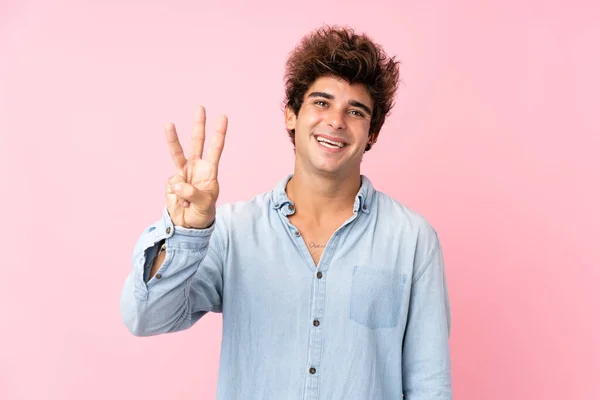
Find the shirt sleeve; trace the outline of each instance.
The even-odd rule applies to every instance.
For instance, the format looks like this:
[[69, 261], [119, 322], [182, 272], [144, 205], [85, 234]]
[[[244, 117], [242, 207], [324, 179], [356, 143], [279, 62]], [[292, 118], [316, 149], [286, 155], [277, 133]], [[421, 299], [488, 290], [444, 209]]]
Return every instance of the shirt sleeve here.
[[403, 346], [403, 387], [405, 400], [452, 400], [451, 367], [449, 346], [450, 322], [450, 307], [442, 251], [436, 234], [435, 241], [435, 246], [421, 268], [415, 270], [412, 284], [408, 317]]
[[[174, 225], [165, 206], [161, 219], [144, 230], [134, 248], [132, 260], [132, 269], [127, 277], [122, 291], [120, 305], [123, 322], [132, 334], [139, 336], [148, 336], [184, 330], [190, 327], [209, 311], [220, 312], [222, 307], [223, 267], [222, 246], [220, 240], [223, 228], [219, 221], [219, 215], [211, 227], [204, 229], [189, 229]], [[163, 240], [166, 246], [166, 255], [163, 263], [155, 275], [148, 280], [149, 271]]]

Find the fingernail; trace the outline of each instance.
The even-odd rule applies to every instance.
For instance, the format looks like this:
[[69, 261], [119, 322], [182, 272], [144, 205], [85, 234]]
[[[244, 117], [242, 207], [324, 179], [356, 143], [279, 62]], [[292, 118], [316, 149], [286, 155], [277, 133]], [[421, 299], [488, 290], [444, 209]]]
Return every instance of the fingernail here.
[[180, 183], [176, 183], [173, 187], [174, 191], [178, 191], [177, 192], [181, 190], [181, 185]]

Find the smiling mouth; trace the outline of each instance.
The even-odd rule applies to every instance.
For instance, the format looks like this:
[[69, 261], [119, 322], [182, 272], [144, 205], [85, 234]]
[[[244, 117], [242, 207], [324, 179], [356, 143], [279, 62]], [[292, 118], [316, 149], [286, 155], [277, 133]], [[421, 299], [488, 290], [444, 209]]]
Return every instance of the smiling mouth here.
[[322, 145], [326, 147], [335, 149], [338, 148], [342, 148], [346, 146], [346, 143], [342, 142], [339, 142], [323, 138], [324, 137], [316, 136], [316, 140]]

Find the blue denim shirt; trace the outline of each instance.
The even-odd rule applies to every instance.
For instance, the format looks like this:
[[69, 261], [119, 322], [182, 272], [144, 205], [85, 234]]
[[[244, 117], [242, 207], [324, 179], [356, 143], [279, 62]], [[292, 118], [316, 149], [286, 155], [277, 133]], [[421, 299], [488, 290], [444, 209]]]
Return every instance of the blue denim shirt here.
[[[132, 271], [126, 280], [121, 299], [121, 312], [125, 325], [135, 335], [146, 336], [188, 329], [208, 312], [222, 313], [223, 325], [217, 398], [225, 400], [243, 399], [304, 400], [400, 400], [452, 399], [449, 345], [450, 309], [441, 248], [436, 231], [423, 217], [373, 187], [365, 175], [354, 203], [354, 213], [331, 237], [316, 268], [301, 235], [287, 218], [295, 210], [285, 190], [289, 175], [270, 192], [260, 194], [248, 201], [223, 205], [218, 208], [215, 223], [207, 229], [197, 230], [174, 226], [165, 207], [162, 218], [145, 230], [135, 246]], [[159, 242], [164, 239], [166, 244], [166, 258], [156, 275], [146, 282]]]

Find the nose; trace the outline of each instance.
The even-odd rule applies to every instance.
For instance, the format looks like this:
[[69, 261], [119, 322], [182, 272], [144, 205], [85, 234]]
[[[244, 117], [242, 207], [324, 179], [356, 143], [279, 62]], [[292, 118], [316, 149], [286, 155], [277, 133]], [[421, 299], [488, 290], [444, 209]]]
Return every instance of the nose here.
[[345, 129], [345, 114], [343, 110], [338, 110], [333, 108], [330, 108], [326, 118], [327, 118], [327, 124], [334, 130], [340, 130]]

